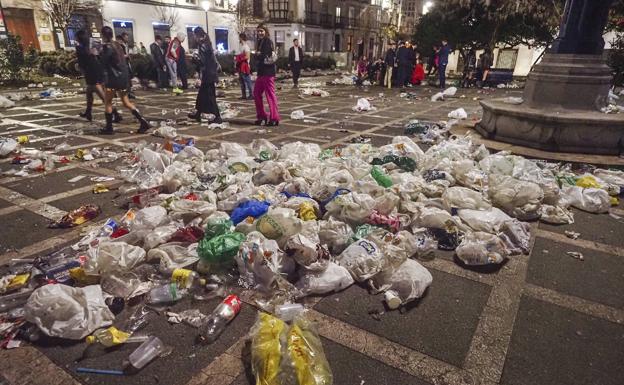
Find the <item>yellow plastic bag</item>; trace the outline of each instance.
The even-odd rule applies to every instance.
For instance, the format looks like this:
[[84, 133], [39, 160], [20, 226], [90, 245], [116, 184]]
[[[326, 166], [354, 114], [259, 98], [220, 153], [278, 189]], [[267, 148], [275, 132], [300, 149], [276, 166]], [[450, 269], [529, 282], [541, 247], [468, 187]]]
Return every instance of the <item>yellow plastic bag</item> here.
[[279, 375], [280, 371], [281, 354], [280, 339], [286, 328], [286, 324], [278, 318], [266, 313], [260, 313], [252, 334], [252, 370], [256, 378], [256, 385], [280, 385]]
[[311, 322], [301, 316], [295, 320], [293, 325], [288, 333], [287, 340], [287, 351], [296, 375], [299, 385], [331, 385], [333, 382], [333, 376], [331, 370], [324, 353], [321, 341], [317, 333], [313, 330]]
[[299, 210], [299, 216], [302, 220], [307, 221], [312, 220], [316, 220], [317, 218], [314, 207], [311, 203], [307, 202], [304, 202], [300, 205]]
[[581, 177], [576, 180], [576, 185], [580, 187], [587, 188], [601, 188], [601, 187], [597, 181], [593, 176], [586, 175], [586, 176]]

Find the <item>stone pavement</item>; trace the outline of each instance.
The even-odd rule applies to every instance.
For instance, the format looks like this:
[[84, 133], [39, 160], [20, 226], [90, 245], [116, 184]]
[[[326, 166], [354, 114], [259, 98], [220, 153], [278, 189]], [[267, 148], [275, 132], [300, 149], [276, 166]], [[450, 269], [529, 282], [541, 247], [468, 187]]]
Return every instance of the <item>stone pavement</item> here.
[[[317, 322], [336, 385], [391, 384], [499, 384], [510, 385], [559, 384], [624, 384], [624, 263], [624, 211], [621, 205], [608, 215], [594, 215], [575, 211], [576, 224], [563, 227], [533, 223], [533, 249], [529, 256], [514, 257], [498, 269], [464, 269], [454, 262], [452, 254], [439, 252], [434, 259], [422, 261], [435, 278], [426, 296], [402, 313], [396, 311], [375, 316], [384, 310], [380, 296], [370, 296], [363, 286], [354, 285], [344, 292], [310, 301], [311, 315]], [[325, 87], [332, 96], [299, 98], [287, 84], [278, 92], [283, 119], [279, 127], [256, 128], [249, 123], [255, 120], [253, 102], [236, 100], [238, 90], [228, 90], [225, 98], [242, 111], [227, 130], [211, 130], [196, 124], [179, 127], [180, 135], [196, 137], [197, 146], [204, 150], [218, 146], [221, 141], [251, 142], [255, 138], [266, 138], [277, 144], [299, 140], [316, 142], [325, 148], [346, 143], [362, 135], [370, 136], [374, 145], [387, 144], [394, 136], [403, 134], [403, 124], [410, 119], [441, 120], [454, 108], [465, 107], [472, 121], [481, 114], [475, 97], [519, 96], [520, 91], [495, 90], [491, 96], [461, 89], [456, 97], [443, 102], [428, 101], [434, 89], [418, 89], [424, 100], [399, 99], [398, 92], [375, 88], [361, 90], [346, 86]], [[173, 347], [173, 353], [152, 363], [137, 375], [120, 377], [75, 374], [77, 366], [117, 369], [133, 347], [124, 345], [104, 356], [77, 364], [85, 344], [51, 340], [38, 346], [0, 351], [0, 384], [190, 384], [241, 385], [254, 383], [249, 366], [249, 346], [245, 337], [255, 318], [256, 310], [247, 305], [215, 344], [205, 348], [192, 345], [196, 330], [183, 325], [169, 325], [163, 316], [155, 318], [147, 328]], [[33, 174], [27, 177], [0, 177], [0, 264], [12, 258], [42, 255], [78, 239], [81, 229], [47, 229], [47, 222], [84, 203], [98, 203], [104, 210], [98, 221], [124, 212], [113, 204], [114, 191], [94, 196], [91, 191], [93, 183], [87, 178], [71, 185], [68, 180], [78, 175], [113, 176], [120, 161], [110, 163], [96, 162], [72, 162], [43, 175]], [[72, 154], [79, 148], [106, 147], [120, 152], [141, 140], [162, 142], [161, 138], [131, 134], [137, 127], [127, 113], [117, 135], [109, 137], [98, 136], [76, 116], [83, 108], [83, 95], [61, 99], [19, 103], [15, 108], [1, 111], [0, 136], [32, 135], [31, 146], [46, 150], [66, 141], [71, 147], [62, 153]], [[184, 111], [194, 103], [194, 92], [173, 98], [162, 92], [139, 92], [138, 106], [152, 121], [185, 117]], [[376, 97], [372, 103], [378, 110], [354, 114], [355, 96]], [[200, 303], [180, 302], [173, 310], [195, 306], [206, 313], [216, 305], [216, 300]], [[290, 112], [298, 108], [317, 123], [289, 120]], [[586, 256], [583, 262], [565, 255], [566, 251], [580, 251]], [[582, 233], [580, 238], [572, 241], [563, 234], [566, 229]], [[0, 171], [13, 167], [7, 159], [0, 159]], [[119, 181], [106, 182], [111, 188], [120, 185]]]

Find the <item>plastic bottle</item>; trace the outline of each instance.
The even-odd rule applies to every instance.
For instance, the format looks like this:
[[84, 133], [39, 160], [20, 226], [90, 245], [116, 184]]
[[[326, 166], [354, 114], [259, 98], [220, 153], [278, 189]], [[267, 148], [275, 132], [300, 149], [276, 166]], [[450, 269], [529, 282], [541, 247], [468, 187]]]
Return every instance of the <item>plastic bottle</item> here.
[[160, 271], [166, 274], [170, 274], [172, 283], [176, 283], [179, 288], [183, 289], [187, 289], [192, 292], [199, 291], [206, 285], [206, 280], [200, 277], [198, 273], [194, 271], [189, 269], [179, 268], [165, 268]]
[[276, 307], [276, 315], [282, 320], [288, 322], [292, 321], [297, 315], [301, 314], [304, 310], [304, 306], [299, 303], [288, 303]]
[[97, 342], [98, 343], [106, 347], [110, 347], [126, 343], [135, 343], [144, 342], [148, 340], [149, 336], [145, 335], [133, 336], [112, 326], [106, 329], [100, 329], [96, 331], [91, 335], [86, 337], [86, 343], [91, 345]]
[[187, 290], [182, 288], [178, 288], [178, 285], [175, 283], [172, 283], [160, 286], [159, 286], [152, 289], [148, 294], [147, 303], [152, 304], [157, 304], [175, 302], [179, 300], [185, 296], [188, 292]]
[[238, 296], [234, 295], [228, 295], [208, 317], [205, 324], [201, 329], [198, 339], [205, 344], [210, 344], [214, 342], [225, 329], [226, 325], [232, 320], [233, 320], [240, 311], [242, 303]]
[[136, 370], [140, 370], [150, 362], [162, 354], [165, 350], [165, 346], [161, 340], [158, 337], [152, 336], [149, 339], [142, 343], [136, 350], [131, 353], [125, 366], [130, 367]]
[[376, 181], [380, 186], [385, 187], [387, 188], [392, 186], [393, 184], [392, 179], [386, 174], [385, 174], [381, 168], [377, 166], [373, 166], [371, 170], [371, 175]]

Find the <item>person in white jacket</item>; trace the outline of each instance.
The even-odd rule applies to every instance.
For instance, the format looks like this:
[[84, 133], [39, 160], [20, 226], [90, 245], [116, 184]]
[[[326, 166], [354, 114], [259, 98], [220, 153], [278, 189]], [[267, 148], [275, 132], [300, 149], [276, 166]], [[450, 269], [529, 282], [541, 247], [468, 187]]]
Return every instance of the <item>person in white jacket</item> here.
[[174, 94], [181, 94], [184, 92], [178, 87], [177, 80], [177, 63], [180, 53], [180, 48], [185, 39], [186, 35], [180, 31], [173, 40], [172, 39], [168, 46], [166, 54], [166, 60], [167, 66], [169, 70], [170, 76], [170, 85], [172, 88]]

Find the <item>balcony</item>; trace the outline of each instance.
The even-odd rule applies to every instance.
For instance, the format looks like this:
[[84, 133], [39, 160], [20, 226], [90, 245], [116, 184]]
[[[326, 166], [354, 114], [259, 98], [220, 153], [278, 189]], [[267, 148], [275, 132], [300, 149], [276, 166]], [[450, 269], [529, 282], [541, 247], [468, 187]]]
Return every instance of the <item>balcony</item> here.
[[320, 25], [319, 18], [319, 14], [316, 12], [309, 11], [305, 11], [305, 14], [304, 23], [308, 25]]
[[269, 22], [274, 23], [289, 23], [294, 21], [294, 19], [293, 12], [288, 10], [269, 10]]
[[333, 28], [334, 26], [334, 16], [330, 14], [321, 14], [320, 17], [320, 23], [321, 27], [326, 28]]
[[348, 24], [348, 18], [344, 17], [336, 16], [335, 19], [335, 28], [339, 29], [346, 28]]

